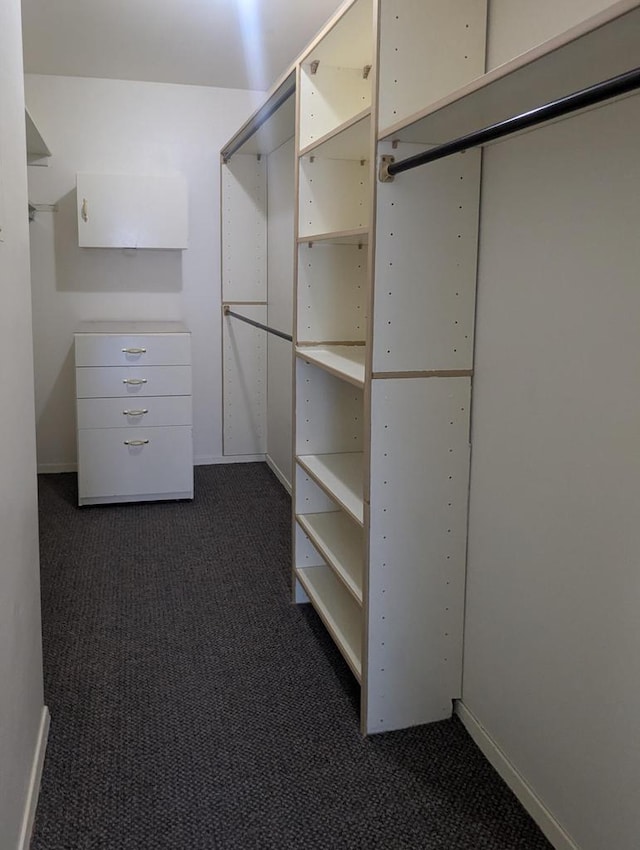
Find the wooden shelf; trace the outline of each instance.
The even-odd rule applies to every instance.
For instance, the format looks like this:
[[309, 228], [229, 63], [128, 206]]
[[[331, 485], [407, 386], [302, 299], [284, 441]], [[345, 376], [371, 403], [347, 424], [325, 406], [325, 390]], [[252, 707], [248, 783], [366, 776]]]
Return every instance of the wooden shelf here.
[[363, 245], [368, 244], [369, 231], [368, 227], [361, 227], [348, 230], [337, 231], [325, 233], [319, 233], [298, 237], [298, 244], [321, 242], [332, 244], [344, 244]]
[[342, 453], [298, 456], [297, 461], [300, 465], [322, 489], [342, 507], [362, 526], [364, 519], [363, 483], [363, 452]]
[[296, 515], [296, 520], [317, 550], [347, 588], [358, 604], [362, 605], [362, 579], [364, 555], [362, 529], [358, 527], [341, 511], [301, 515]]
[[224, 162], [235, 154], [268, 155], [295, 135], [295, 68], [286, 73], [275, 86], [262, 104], [221, 150], [221, 156]]
[[300, 156], [314, 155], [332, 159], [347, 159], [368, 160], [371, 155], [371, 109], [368, 107], [316, 141], [308, 145], [300, 151]]
[[640, 9], [636, 0], [621, 0], [601, 12], [470, 82], [466, 85], [399, 122], [379, 130], [378, 139], [392, 139], [423, 144], [439, 144], [528, 110], [636, 67], [640, 50]]
[[317, 346], [298, 347], [295, 355], [318, 366], [328, 372], [360, 388], [364, 387], [366, 346], [362, 345], [321, 345]]
[[362, 621], [360, 608], [328, 566], [316, 566], [302, 569], [296, 569], [295, 574], [345, 659], [347, 663], [360, 683], [362, 674], [361, 653], [361, 639]]

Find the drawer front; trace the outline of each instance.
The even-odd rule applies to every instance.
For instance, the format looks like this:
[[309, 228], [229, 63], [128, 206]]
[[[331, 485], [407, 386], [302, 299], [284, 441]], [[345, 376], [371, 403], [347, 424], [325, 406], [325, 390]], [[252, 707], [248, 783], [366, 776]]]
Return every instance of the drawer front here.
[[78, 398], [131, 397], [141, 396], [191, 395], [191, 366], [143, 366], [124, 367], [82, 367], [76, 369], [76, 389]]
[[192, 424], [192, 414], [191, 397], [185, 396], [145, 397], [143, 405], [124, 398], [80, 398], [77, 403], [77, 423], [79, 429], [112, 428], [139, 428], [163, 426], [187, 426]]
[[[170, 427], [123, 429], [83, 429], [78, 432], [78, 484], [80, 500], [101, 497], [143, 497], [147, 495], [193, 493], [193, 465], [192, 428], [188, 427]], [[125, 441], [135, 441], [135, 445], [127, 445]]]
[[187, 365], [191, 364], [190, 343], [190, 334], [185, 333], [121, 335], [80, 333], [75, 335], [75, 364], [82, 367], [99, 366], [154, 365]]

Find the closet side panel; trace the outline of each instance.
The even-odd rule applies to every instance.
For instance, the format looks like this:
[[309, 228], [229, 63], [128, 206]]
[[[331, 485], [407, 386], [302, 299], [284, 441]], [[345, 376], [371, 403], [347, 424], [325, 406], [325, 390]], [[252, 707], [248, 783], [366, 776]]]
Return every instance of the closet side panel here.
[[489, 0], [487, 40], [487, 70], [491, 70], [592, 16], [612, 5], [612, 0], [540, 0]]
[[372, 409], [368, 603], [368, 657], [366, 681], [366, 732], [373, 733], [434, 721], [451, 716], [453, 698], [460, 697], [469, 455], [470, 378], [373, 379], [371, 393]]
[[[225, 456], [265, 454], [266, 450], [266, 407], [267, 377], [266, 372], [267, 342], [265, 332], [226, 315], [223, 319], [223, 367], [224, 405], [223, 428], [223, 451]], [[232, 309], [255, 321], [266, 323], [267, 313], [266, 305], [231, 304]]]
[[380, 4], [380, 61], [379, 124], [381, 130], [394, 125], [484, 73], [486, 18], [486, 0], [458, 0], [454, 3], [443, 0], [384, 0]]
[[222, 165], [221, 187], [222, 197], [222, 256], [223, 302], [265, 302], [267, 298], [267, 208], [266, 164], [264, 159], [259, 159], [254, 155], [235, 155], [229, 163]]
[[[287, 333], [292, 334], [293, 315], [295, 151], [293, 138], [269, 155], [267, 164], [268, 180], [268, 210], [267, 223], [268, 259], [268, 296], [267, 317], [269, 325]], [[271, 463], [285, 482], [291, 487], [292, 465], [292, 343], [269, 334], [267, 345], [268, 349], [267, 397], [267, 455]]]
[[[373, 372], [434, 370], [467, 370], [472, 368], [480, 177], [480, 151], [472, 150], [399, 175], [392, 182], [378, 184], [375, 299], [373, 329]], [[425, 146], [399, 144], [395, 150], [387, 143], [380, 146], [380, 153], [392, 153], [400, 160], [421, 152]]]
[[[222, 273], [222, 299], [235, 312], [265, 324], [267, 317], [267, 170], [265, 160], [253, 155], [237, 155], [221, 167]], [[225, 456], [263, 454], [266, 450], [266, 425], [267, 379], [266, 368], [267, 344], [265, 332], [228, 316], [223, 316], [223, 452]]]
[[474, 390], [463, 701], [484, 729], [582, 850], [635, 850], [640, 835], [638, 718], [640, 714], [640, 586], [638, 566], [640, 547], [640, 429], [639, 242], [640, 194], [637, 141], [640, 130], [640, 99], [637, 95], [488, 148], [484, 153]]

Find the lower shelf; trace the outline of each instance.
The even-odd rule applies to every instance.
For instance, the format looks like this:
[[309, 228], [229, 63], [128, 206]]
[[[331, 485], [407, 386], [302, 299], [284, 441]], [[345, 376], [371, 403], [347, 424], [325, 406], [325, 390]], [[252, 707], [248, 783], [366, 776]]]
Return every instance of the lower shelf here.
[[322, 557], [342, 581], [353, 596], [358, 604], [362, 605], [363, 541], [362, 529], [341, 511], [300, 515], [295, 516], [298, 523]]
[[359, 524], [363, 526], [364, 518], [363, 489], [363, 452], [342, 453], [298, 456], [297, 460], [300, 465], [320, 486], [327, 493], [339, 503]]
[[328, 566], [315, 566], [296, 570], [296, 577], [306, 592], [313, 606], [322, 620], [358, 681], [361, 682], [361, 660], [362, 622], [361, 609]]

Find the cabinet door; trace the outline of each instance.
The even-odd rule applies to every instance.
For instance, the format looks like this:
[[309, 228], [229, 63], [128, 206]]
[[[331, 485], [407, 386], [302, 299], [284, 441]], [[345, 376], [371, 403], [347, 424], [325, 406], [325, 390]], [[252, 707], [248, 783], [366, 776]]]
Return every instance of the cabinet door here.
[[80, 247], [116, 247], [180, 249], [187, 248], [187, 192], [185, 180], [181, 175], [148, 176], [132, 175], [77, 174], [77, 187], [78, 235]]

